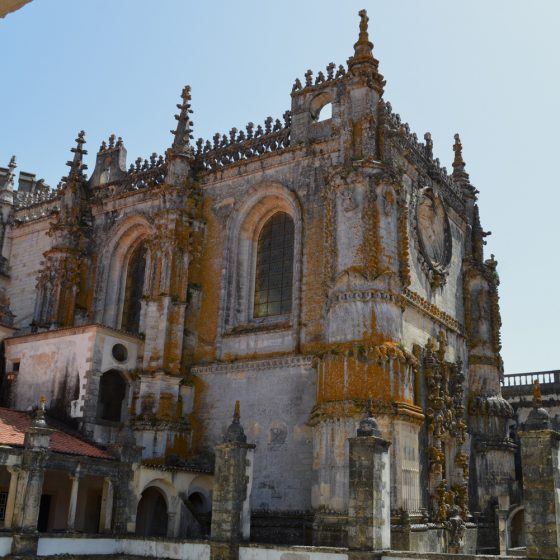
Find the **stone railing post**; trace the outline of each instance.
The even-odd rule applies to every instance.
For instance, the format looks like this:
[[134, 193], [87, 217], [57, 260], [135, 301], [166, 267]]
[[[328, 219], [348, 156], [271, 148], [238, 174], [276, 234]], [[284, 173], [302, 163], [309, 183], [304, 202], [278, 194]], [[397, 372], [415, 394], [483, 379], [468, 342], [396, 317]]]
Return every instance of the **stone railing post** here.
[[381, 433], [374, 418], [370, 417], [361, 421], [356, 437], [349, 439], [349, 499], [348, 522], [348, 549], [360, 551], [390, 549], [390, 467], [388, 451], [390, 443], [381, 437]]
[[560, 556], [559, 542], [560, 536], [560, 498], [557, 490], [560, 486], [560, 433], [551, 429], [549, 414], [541, 405], [540, 388], [537, 380], [533, 400], [533, 407], [522, 430], [518, 432], [520, 440], [523, 478], [524, 512], [527, 559], [558, 560]]
[[232, 560], [237, 558], [238, 543], [249, 540], [251, 519], [250, 496], [252, 483], [253, 459], [255, 445], [247, 443], [247, 439], [239, 419], [239, 402], [237, 400], [233, 420], [226, 433], [223, 442], [215, 447], [215, 467], [212, 512], [211, 535], [211, 554], [212, 560]]
[[37, 528], [46, 463], [48, 456], [48, 449], [53, 430], [48, 428], [45, 418], [45, 401], [42, 396], [39, 408], [30, 428], [25, 432], [24, 441], [24, 450], [22, 458], [21, 469], [17, 478], [17, 491], [12, 520], [12, 528], [14, 532], [12, 544], [12, 555], [36, 555], [38, 539]]

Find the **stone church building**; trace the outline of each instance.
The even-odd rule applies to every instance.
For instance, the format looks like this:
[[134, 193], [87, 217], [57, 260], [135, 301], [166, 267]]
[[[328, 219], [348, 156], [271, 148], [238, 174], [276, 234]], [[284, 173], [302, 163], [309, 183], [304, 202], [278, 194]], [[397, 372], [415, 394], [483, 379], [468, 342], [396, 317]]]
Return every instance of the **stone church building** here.
[[[172, 143], [164, 155], [128, 163], [124, 140], [112, 136], [100, 146], [88, 176], [84, 132], [78, 134], [66, 175], [55, 190], [23, 171], [16, 186], [15, 157], [0, 172], [0, 332], [3, 352], [0, 393], [0, 524], [15, 535], [61, 531], [182, 538], [207, 538], [236, 504], [241, 504], [238, 533], [256, 543], [352, 547], [357, 507], [352, 465], [362, 451], [351, 443], [357, 432], [383, 441], [383, 509], [392, 550], [494, 552], [512, 547], [510, 518], [523, 507], [522, 484], [514, 457], [519, 444], [510, 437], [513, 409], [502, 396], [497, 261], [482, 254], [486, 234], [479, 220], [476, 189], [467, 175], [459, 135], [454, 138], [452, 171], [447, 171], [433, 153], [430, 133], [419, 139], [383, 97], [385, 83], [368, 36], [368, 17], [361, 11], [358, 41], [346, 65], [330, 64], [315, 74], [310, 70], [291, 88], [291, 107], [281, 117], [195, 141], [192, 134], [191, 88], [182, 91]], [[239, 478], [230, 494], [217, 489], [232, 473]], [[236, 445], [243, 451], [237, 464], [223, 445]]]

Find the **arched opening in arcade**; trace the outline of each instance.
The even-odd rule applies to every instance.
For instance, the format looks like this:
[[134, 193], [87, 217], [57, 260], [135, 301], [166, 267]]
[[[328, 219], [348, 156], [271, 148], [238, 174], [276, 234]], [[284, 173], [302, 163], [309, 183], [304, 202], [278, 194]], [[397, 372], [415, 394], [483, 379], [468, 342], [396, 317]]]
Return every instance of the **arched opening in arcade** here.
[[168, 510], [166, 500], [162, 491], [155, 487], [151, 486], [144, 491], [138, 505], [136, 520], [136, 534], [142, 536], [165, 537], [168, 531]]

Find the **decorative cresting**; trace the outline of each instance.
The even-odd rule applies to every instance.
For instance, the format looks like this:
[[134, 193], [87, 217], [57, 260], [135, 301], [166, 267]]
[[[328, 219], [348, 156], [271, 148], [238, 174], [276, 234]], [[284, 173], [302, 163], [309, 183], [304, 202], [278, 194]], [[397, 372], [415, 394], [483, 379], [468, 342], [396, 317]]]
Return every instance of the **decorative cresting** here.
[[79, 306], [85, 314], [91, 312], [92, 276], [86, 274], [89, 262], [87, 255], [90, 241], [87, 235], [91, 221], [91, 216], [89, 204], [90, 193], [86, 183], [84, 171], [88, 168], [83, 162], [83, 156], [88, 152], [83, 148], [85, 134], [82, 130], [76, 139], [77, 147], [70, 149], [74, 154], [73, 160], [67, 163], [71, 172], [64, 178], [60, 193], [60, 204], [59, 211], [50, 225], [48, 235], [53, 238], [52, 248], [44, 253], [45, 259], [44, 265], [39, 275], [37, 285], [38, 294], [36, 302], [33, 324], [35, 328], [47, 328], [51, 326], [69, 326], [73, 324], [75, 312]]
[[433, 188], [437, 185], [441, 197], [447, 206], [452, 208], [461, 215], [464, 215], [466, 210], [465, 197], [473, 197], [475, 189], [468, 182], [468, 176], [464, 171], [464, 161], [462, 170], [455, 172], [455, 167], [452, 175], [448, 174], [447, 169], [441, 166], [441, 161], [433, 156], [433, 144], [430, 132], [424, 135], [424, 143], [419, 140], [417, 134], [411, 131], [409, 124], [401, 120], [401, 116], [393, 111], [391, 102], [380, 100], [380, 114], [381, 118], [378, 135], [380, 158], [391, 168], [398, 169], [401, 155], [406, 153], [406, 159], [419, 170], [426, 170], [422, 183]]
[[449, 271], [449, 265], [451, 261], [452, 250], [451, 231], [446, 209], [442, 199], [432, 187], [425, 187], [414, 193], [412, 218], [413, 222], [413, 234], [418, 250], [418, 257], [422, 268], [426, 274], [432, 288], [438, 288], [444, 285]]
[[254, 123], [249, 121], [244, 130], [239, 130], [235, 127], [231, 129], [228, 135], [216, 133], [212, 141], [199, 138], [196, 143], [196, 166], [199, 171], [215, 171], [235, 163], [240, 162], [272, 152], [286, 148], [290, 145], [291, 111], [286, 111], [283, 115], [283, 123], [278, 119], [274, 120], [270, 115], [264, 122], [264, 127], [259, 124], [255, 127]]
[[468, 514], [469, 457], [464, 448], [467, 426], [465, 421], [464, 388], [465, 378], [461, 362], [452, 363], [445, 361], [446, 339], [442, 330], [438, 338], [439, 344], [436, 350], [435, 340], [431, 339], [425, 351], [423, 366], [427, 401], [426, 417], [429, 445], [428, 452], [431, 500], [431, 513], [434, 521], [443, 522], [448, 520], [450, 511], [456, 505], [460, 510], [461, 517], [465, 520]]

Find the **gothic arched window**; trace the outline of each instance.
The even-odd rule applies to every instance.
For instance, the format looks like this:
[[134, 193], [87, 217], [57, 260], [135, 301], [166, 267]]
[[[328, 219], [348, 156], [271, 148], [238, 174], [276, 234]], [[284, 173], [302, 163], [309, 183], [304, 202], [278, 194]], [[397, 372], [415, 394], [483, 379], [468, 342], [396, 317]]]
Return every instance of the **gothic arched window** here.
[[129, 260], [127, 269], [121, 328], [133, 333], [138, 333], [140, 324], [141, 300], [143, 293], [146, 262], [146, 249], [144, 244], [140, 244], [133, 252]]
[[258, 318], [289, 314], [292, 308], [293, 267], [294, 259], [294, 223], [291, 217], [285, 212], [276, 212], [264, 225], [259, 236], [257, 246], [255, 277], [254, 317]]
[[103, 420], [117, 422], [121, 422], [123, 410], [123, 402], [126, 396], [127, 383], [120, 372], [116, 370], [109, 370], [101, 376], [99, 388], [98, 409], [98, 417]]

